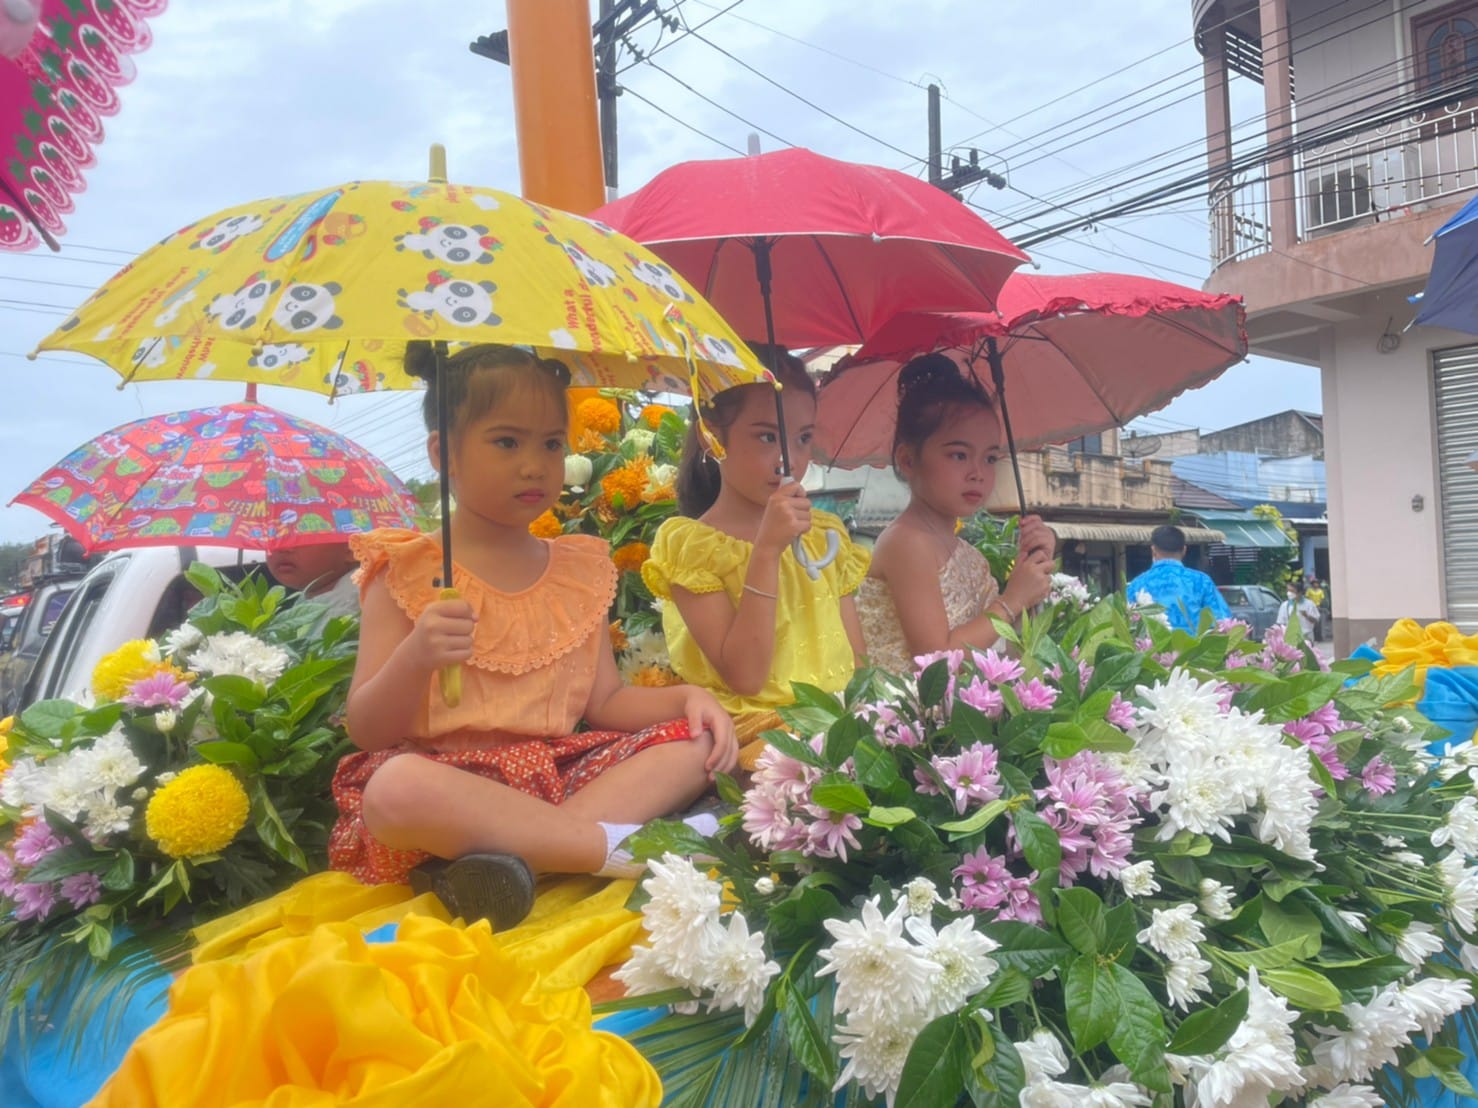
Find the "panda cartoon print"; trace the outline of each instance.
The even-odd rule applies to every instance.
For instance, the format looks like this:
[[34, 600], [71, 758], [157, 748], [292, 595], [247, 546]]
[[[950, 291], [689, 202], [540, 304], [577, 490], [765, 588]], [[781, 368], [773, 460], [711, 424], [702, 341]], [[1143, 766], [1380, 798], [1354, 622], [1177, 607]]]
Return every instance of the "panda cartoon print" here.
[[572, 241], [561, 240], [551, 233], [546, 236], [546, 241], [561, 247], [585, 283], [590, 286], [606, 288], [616, 285], [618, 281], [616, 270], [608, 264], [593, 257], [578, 244]]
[[474, 282], [462, 279], [443, 279], [430, 282], [424, 289], [410, 292], [399, 290], [398, 305], [420, 313], [427, 321], [434, 315], [456, 326], [497, 325], [503, 321], [493, 310], [493, 294], [497, 287], [492, 281]]
[[482, 225], [436, 224], [429, 220], [423, 222], [423, 231], [396, 236], [396, 250], [420, 251], [425, 258], [455, 265], [471, 264], [486, 265], [494, 260], [493, 250], [498, 244], [489, 235], [487, 227]]
[[234, 293], [217, 295], [206, 308], [206, 314], [216, 319], [221, 326], [229, 330], [246, 330], [256, 325], [259, 318], [266, 317], [269, 296], [280, 286], [280, 282], [259, 275]]
[[633, 276], [656, 291], [663, 296], [679, 302], [693, 302], [693, 298], [676, 279], [670, 267], [649, 260], [633, 258], [628, 254], [629, 268]]
[[257, 353], [253, 353], [248, 360], [248, 366], [270, 371], [285, 370], [292, 366], [308, 361], [312, 355], [309, 349], [301, 344], [289, 343], [285, 344], [263, 344]]
[[288, 284], [273, 313], [273, 321], [291, 333], [299, 333], [321, 329], [336, 329], [342, 326], [342, 319], [334, 313], [335, 303], [334, 298], [343, 291], [337, 282], [314, 284], [294, 281]]
[[198, 233], [189, 248], [205, 250], [213, 254], [219, 254], [229, 248], [236, 240], [259, 230], [266, 224], [263, 218], [255, 214], [244, 214], [235, 216], [222, 220]]

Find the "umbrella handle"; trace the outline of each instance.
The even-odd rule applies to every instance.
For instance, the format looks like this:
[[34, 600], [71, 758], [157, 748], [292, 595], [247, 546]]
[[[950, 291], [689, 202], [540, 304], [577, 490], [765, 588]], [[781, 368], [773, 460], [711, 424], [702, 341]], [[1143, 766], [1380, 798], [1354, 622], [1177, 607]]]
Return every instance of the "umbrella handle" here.
[[[449, 708], [455, 708], [459, 706], [462, 696], [462, 668], [460, 664], [451, 664], [438, 671], [439, 692], [445, 705]], [[456, 600], [461, 598], [459, 591], [451, 587], [441, 588], [439, 595], [439, 600]]]
[[799, 537], [793, 540], [791, 549], [794, 557], [813, 581], [819, 580], [822, 571], [836, 559], [840, 551], [840, 537], [836, 531], [827, 531], [826, 552], [818, 559], [813, 561], [805, 550]]

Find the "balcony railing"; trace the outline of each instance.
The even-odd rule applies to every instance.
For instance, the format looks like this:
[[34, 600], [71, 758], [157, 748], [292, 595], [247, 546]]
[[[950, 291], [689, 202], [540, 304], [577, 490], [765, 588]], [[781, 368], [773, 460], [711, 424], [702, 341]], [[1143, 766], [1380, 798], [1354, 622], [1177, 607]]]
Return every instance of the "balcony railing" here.
[[[1478, 106], [1469, 100], [1418, 113], [1302, 151], [1294, 160], [1294, 191], [1297, 239], [1304, 241], [1331, 232], [1378, 221], [1442, 197], [1478, 186]], [[1268, 196], [1269, 166], [1219, 180], [1211, 192], [1209, 217], [1213, 268], [1271, 250], [1272, 246]]]

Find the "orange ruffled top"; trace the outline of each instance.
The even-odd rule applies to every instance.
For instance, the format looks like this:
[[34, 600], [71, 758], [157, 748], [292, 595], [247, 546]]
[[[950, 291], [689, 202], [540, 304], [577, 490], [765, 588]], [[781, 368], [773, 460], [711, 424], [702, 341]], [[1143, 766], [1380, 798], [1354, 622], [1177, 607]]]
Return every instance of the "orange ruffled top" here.
[[[477, 614], [473, 657], [464, 665], [462, 700], [451, 709], [428, 686], [409, 738], [439, 753], [484, 746], [497, 738], [562, 737], [573, 733], [590, 699], [601, 650], [608, 648], [606, 615], [616, 593], [618, 575], [605, 542], [594, 536], [568, 535], [549, 540], [548, 566], [536, 582], [520, 592], [503, 592], [454, 563], [453, 584]], [[435, 537], [410, 530], [384, 529], [350, 538], [351, 549], [362, 565], [356, 576], [362, 592], [375, 580], [383, 580], [393, 599], [413, 623], [438, 597], [443, 550]]]

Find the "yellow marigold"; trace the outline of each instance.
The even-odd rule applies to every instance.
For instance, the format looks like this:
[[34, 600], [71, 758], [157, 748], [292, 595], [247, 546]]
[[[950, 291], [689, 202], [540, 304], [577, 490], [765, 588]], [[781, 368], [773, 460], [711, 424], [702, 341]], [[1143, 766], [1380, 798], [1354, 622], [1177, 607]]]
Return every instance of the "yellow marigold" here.
[[118, 701], [134, 683], [158, 672], [168, 665], [162, 661], [157, 645], [150, 641], [141, 639], [128, 642], [101, 659], [93, 671], [91, 685], [94, 696], [100, 702]]
[[623, 572], [640, 572], [642, 566], [650, 556], [650, 547], [646, 543], [637, 541], [625, 544], [614, 551], [612, 557], [617, 569]]
[[562, 525], [552, 509], [548, 509], [533, 521], [529, 526], [530, 533], [537, 538], [546, 539], [552, 539], [564, 533]]
[[586, 428], [580, 428], [571, 438], [571, 450], [578, 454], [591, 453], [610, 450], [610, 445], [604, 436], [593, 430]]
[[187, 858], [218, 852], [230, 844], [247, 821], [250, 806], [246, 791], [231, 771], [219, 765], [207, 764], [188, 768], [155, 792], [146, 809], [146, 832], [168, 856]]
[[611, 400], [601, 397], [593, 397], [580, 402], [577, 407], [575, 417], [576, 424], [581, 428], [595, 431], [604, 434], [616, 434], [621, 428], [621, 415], [619, 407]]
[[612, 621], [609, 627], [609, 634], [612, 648], [615, 653], [620, 653], [626, 650], [629, 644], [628, 637], [620, 621]]
[[604, 499], [614, 507], [619, 494], [622, 509], [633, 509], [642, 502], [643, 494], [648, 482], [651, 462], [649, 456], [641, 455], [613, 470], [601, 479], [600, 485]]
[[639, 420], [652, 430], [657, 430], [661, 423], [663, 416], [669, 414], [675, 414], [672, 409], [666, 406], [653, 404], [645, 406], [639, 414]]
[[649, 665], [630, 673], [629, 683], [636, 687], [659, 688], [675, 686], [683, 683], [681, 678], [669, 667], [658, 665]]

